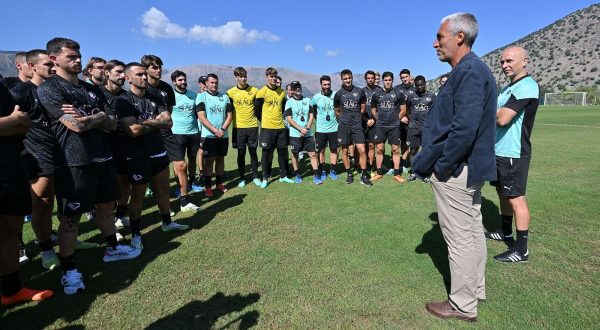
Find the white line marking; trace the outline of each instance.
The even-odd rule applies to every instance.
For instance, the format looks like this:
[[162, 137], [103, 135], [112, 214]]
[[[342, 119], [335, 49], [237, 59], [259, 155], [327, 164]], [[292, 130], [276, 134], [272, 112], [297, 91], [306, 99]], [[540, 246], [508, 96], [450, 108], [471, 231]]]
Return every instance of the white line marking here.
[[559, 124], [538, 123], [533, 124], [541, 125], [550, 126], [564, 127], [568, 127], [583, 128], [599, 128], [600, 130], [600, 126], [593, 126], [577, 125]]

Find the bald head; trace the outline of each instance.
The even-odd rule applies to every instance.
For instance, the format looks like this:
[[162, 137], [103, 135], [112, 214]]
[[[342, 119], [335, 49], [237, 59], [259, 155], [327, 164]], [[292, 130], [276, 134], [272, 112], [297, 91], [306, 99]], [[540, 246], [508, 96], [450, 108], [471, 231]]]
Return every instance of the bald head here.
[[525, 68], [528, 62], [527, 53], [525, 49], [519, 46], [510, 46], [502, 52], [500, 61], [503, 73], [513, 82], [528, 74]]

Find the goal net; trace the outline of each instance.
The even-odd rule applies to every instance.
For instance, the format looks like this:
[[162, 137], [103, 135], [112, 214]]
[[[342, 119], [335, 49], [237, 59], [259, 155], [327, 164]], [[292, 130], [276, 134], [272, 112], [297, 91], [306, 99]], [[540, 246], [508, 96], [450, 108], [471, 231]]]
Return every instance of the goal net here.
[[586, 92], [563, 92], [559, 93], [546, 93], [544, 97], [544, 105], [570, 106], [574, 106], [578, 105], [585, 106], [586, 104]]

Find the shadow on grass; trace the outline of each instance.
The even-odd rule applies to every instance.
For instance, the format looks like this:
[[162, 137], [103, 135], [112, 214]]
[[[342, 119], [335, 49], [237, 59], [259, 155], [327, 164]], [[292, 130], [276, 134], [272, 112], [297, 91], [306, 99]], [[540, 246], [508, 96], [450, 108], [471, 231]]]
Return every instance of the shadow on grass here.
[[430, 214], [429, 219], [434, 222], [431, 229], [423, 235], [421, 244], [415, 248], [415, 252], [419, 254], [428, 254], [437, 270], [442, 276], [447, 293], [450, 293], [450, 274], [449, 267], [447, 246], [444, 240], [439, 223], [438, 214], [434, 212]]
[[488, 199], [482, 196], [482, 202], [481, 209], [484, 229], [487, 231], [496, 231], [500, 229], [501, 223], [500, 212], [498, 207], [495, 203]]
[[[219, 291], [206, 301], [197, 301], [191, 302], [181, 308], [174, 313], [158, 320], [148, 326], [146, 329], [210, 329], [214, 328], [214, 324], [222, 317], [234, 312], [238, 312], [255, 303], [260, 299], [260, 294], [256, 293], [245, 295], [238, 294], [232, 295], [226, 295]], [[259, 315], [259, 311], [253, 310], [247, 312], [224, 325], [221, 329], [231, 328], [233, 324], [239, 322], [238, 329], [249, 329], [257, 324]]]

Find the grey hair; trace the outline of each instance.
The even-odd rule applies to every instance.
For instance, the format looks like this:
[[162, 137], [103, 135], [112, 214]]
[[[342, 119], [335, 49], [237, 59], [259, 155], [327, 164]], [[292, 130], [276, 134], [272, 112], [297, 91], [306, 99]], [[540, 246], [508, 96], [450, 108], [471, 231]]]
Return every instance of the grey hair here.
[[464, 39], [465, 43], [471, 48], [474, 43], [478, 34], [479, 26], [477, 21], [474, 15], [469, 13], [460, 13], [451, 14], [445, 17], [441, 20], [441, 24], [448, 21], [450, 32], [455, 35], [462, 31], [465, 34]]

